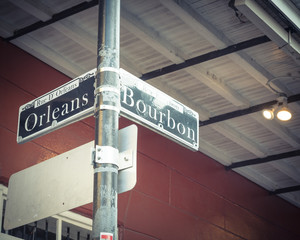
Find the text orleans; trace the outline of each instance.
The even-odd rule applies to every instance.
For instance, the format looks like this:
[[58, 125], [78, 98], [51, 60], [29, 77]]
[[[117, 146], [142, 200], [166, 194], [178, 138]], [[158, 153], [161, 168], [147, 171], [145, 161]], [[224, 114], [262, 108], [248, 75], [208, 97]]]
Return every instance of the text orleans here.
[[64, 116], [69, 114], [78, 109], [87, 105], [88, 103], [88, 93], [84, 93], [81, 98], [76, 98], [67, 103], [63, 103], [61, 107], [55, 107], [53, 110], [50, 105], [47, 106], [46, 111], [38, 116], [36, 113], [32, 113], [28, 115], [25, 121], [25, 129], [28, 133], [29, 132], [33, 130], [37, 127], [41, 127], [45, 124], [51, 123], [52, 121], [57, 120], [60, 116]]

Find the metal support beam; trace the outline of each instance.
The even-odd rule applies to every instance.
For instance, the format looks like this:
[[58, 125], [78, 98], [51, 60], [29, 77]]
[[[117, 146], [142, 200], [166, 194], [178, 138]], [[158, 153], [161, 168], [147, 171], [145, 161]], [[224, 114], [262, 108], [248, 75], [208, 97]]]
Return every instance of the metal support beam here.
[[300, 191], [300, 185], [296, 185], [296, 186], [289, 187], [277, 189], [273, 191], [269, 191], [269, 193], [270, 195], [274, 195], [286, 193], [297, 191]]
[[[237, 117], [253, 113], [260, 111], [264, 109], [272, 106], [276, 104], [277, 104], [277, 100], [272, 100], [274, 101], [267, 102], [253, 106], [252, 106], [248, 108], [235, 111], [227, 113], [213, 117], [205, 121], [200, 121], [199, 123], [200, 127], [219, 122], [231, 119]], [[293, 95], [287, 98], [287, 102], [290, 103], [300, 101], [300, 94], [295, 94], [297, 95]]]
[[118, 167], [117, 162], [119, 157], [118, 144], [119, 115], [120, 107], [120, 92], [119, 69], [120, 31], [120, 0], [104, 0], [99, 2], [98, 40], [97, 57], [97, 67], [95, 87], [95, 116], [96, 120], [95, 131], [95, 148], [98, 152], [94, 161], [94, 182], [93, 205], [93, 218], [92, 239], [94, 240], [105, 239], [118, 240], [117, 217], [118, 179]]
[[53, 15], [52, 18], [46, 21], [39, 21], [32, 24], [23, 28], [16, 30], [12, 36], [4, 39], [6, 41], [11, 41], [22, 36], [49, 25], [58, 21], [66, 18], [80, 12], [88, 9], [97, 5], [99, 0], [92, 0], [90, 1], [81, 3], [77, 5], [60, 12]]
[[246, 166], [258, 164], [269, 162], [281, 159], [293, 157], [298, 156], [300, 156], [300, 150], [294, 150], [296, 151], [292, 151], [268, 156], [264, 158], [257, 158], [243, 161], [232, 163], [231, 165], [227, 166], [225, 166], [225, 169], [228, 170], [236, 168], [244, 167]]
[[167, 74], [201, 63], [207, 61], [232, 53], [245, 49], [261, 44], [271, 41], [270, 40], [267, 36], [261, 36], [256, 38], [255, 38], [235, 44], [232, 45], [225, 48], [207, 53], [187, 60], [182, 63], [178, 64], [174, 64], [146, 73], [141, 76], [141, 79], [146, 81], [147, 80]]

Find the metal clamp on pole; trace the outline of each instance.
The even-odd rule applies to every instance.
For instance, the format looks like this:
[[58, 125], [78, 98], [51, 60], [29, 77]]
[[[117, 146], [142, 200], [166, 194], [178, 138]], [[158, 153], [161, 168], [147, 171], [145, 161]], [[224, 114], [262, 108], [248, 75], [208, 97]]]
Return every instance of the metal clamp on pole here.
[[96, 145], [94, 151], [95, 151], [93, 155], [94, 159], [93, 158], [93, 163], [106, 164], [104, 163], [114, 164], [118, 166], [119, 164], [119, 150], [115, 148], [108, 146], [102, 146]]
[[[116, 111], [119, 115], [120, 111], [120, 105], [119, 101], [117, 101], [114, 98], [120, 99], [120, 88], [119, 86], [117, 87], [109, 85], [102, 85], [100, 86], [95, 88], [94, 93], [94, 99], [95, 97], [94, 106], [94, 116], [96, 116], [100, 110], [111, 110]], [[102, 67], [96, 74], [108, 72], [113, 72], [118, 74], [119, 77], [119, 69], [111, 67]], [[99, 97], [100, 93], [102, 96], [102, 100], [100, 104], [99, 100]], [[113, 102], [117, 102], [117, 103], [117, 105], [108, 104]]]

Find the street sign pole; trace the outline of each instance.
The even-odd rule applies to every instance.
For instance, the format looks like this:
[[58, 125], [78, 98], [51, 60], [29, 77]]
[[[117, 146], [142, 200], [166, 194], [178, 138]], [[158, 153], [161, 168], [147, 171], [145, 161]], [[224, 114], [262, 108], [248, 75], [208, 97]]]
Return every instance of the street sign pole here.
[[120, 94], [119, 71], [120, 8], [120, 0], [104, 0], [99, 2], [98, 40], [97, 57], [97, 67], [95, 87], [95, 116], [96, 120], [95, 131], [95, 149], [94, 172], [93, 212], [93, 220], [92, 239], [97, 240], [107, 239], [118, 240], [117, 215], [118, 181], [118, 166], [117, 162], [119, 157], [118, 142], [119, 115], [120, 109]]

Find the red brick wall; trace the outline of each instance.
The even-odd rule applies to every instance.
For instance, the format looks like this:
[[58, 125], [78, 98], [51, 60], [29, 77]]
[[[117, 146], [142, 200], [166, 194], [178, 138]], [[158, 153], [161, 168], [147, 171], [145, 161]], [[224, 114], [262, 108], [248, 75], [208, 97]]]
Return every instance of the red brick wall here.
[[[295, 207], [275, 196], [271, 196], [263, 189], [232, 171], [226, 171], [222, 165], [199, 152], [192, 152], [149, 130], [139, 126], [138, 153], [138, 179], [136, 187], [131, 191], [119, 195], [119, 211], [120, 239], [136, 240], [171, 239], [218, 239], [223, 240], [251, 239], [255, 240], [300, 239], [300, 209]], [[66, 127], [22, 145], [16, 143], [17, 122], [19, 106], [57, 87], [71, 79], [10, 44], [0, 41], [0, 146], [1, 150], [0, 171], [0, 179], [2, 183], [7, 184], [9, 177], [16, 172], [90, 141], [94, 138], [94, 121], [92, 117]], [[86, 216], [91, 216], [91, 204], [75, 209]], [[120, 122], [120, 128], [133, 123], [121, 117]]]

